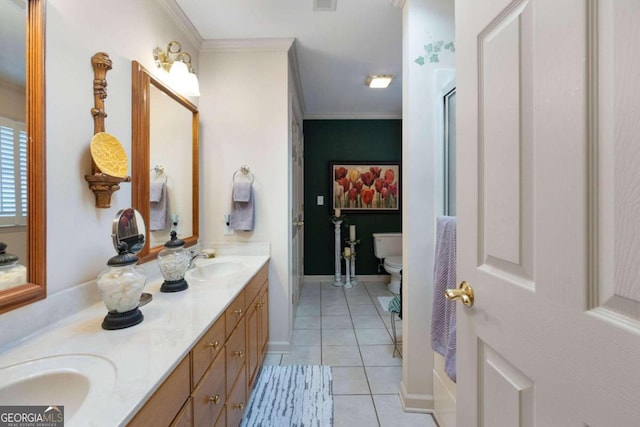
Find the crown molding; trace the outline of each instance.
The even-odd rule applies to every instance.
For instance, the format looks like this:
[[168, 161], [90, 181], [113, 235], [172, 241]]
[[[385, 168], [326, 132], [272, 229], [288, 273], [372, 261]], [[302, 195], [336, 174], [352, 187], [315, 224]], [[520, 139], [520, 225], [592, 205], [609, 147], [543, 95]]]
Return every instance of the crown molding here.
[[159, 0], [159, 2], [177, 25], [185, 32], [186, 36], [193, 45], [199, 48], [204, 40], [188, 17], [176, 2], [175, 0]]
[[271, 38], [249, 39], [208, 39], [203, 41], [201, 47], [201, 52], [269, 52], [278, 51], [287, 52], [292, 48], [295, 38], [290, 37], [284, 38]]

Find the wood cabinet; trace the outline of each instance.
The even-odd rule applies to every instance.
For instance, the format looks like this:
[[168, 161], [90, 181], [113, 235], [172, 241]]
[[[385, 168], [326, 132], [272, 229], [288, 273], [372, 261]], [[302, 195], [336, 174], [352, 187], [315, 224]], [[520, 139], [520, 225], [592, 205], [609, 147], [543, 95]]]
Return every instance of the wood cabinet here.
[[172, 426], [181, 427], [196, 426], [237, 427], [241, 422], [255, 378], [262, 364], [268, 341], [268, 264], [266, 264], [250, 281], [190, 351], [130, 422], [128, 426]]

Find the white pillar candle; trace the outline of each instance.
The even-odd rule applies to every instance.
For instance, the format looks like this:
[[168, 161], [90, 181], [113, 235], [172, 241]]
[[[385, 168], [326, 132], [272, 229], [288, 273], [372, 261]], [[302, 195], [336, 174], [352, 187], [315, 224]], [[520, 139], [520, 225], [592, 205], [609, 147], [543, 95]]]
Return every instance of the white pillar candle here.
[[344, 250], [344, 255], [345, 257], [349, 257], [351, 255], [351, 251], [350, 247], [345, 247]]
[[340, 217], [341, 215], [341, 211], [338, 207], [338, 209], [335, 209], [335, 215], [336, 217]]
[[350, 239], [351, 241], [355, 241], [356, 239], [356, 229], [355, 225], [350, 225], [349, 230], [350, 228]]

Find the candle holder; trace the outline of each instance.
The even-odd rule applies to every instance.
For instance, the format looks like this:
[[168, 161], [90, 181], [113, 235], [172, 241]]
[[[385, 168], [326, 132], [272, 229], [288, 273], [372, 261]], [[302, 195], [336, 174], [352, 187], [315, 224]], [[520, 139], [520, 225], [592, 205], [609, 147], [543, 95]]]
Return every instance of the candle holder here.
[[350, 264], [351, 260], [355, 258], [352, 252], [351, 254], [347, 255], [343, 255], [343, 256], [345, 260], [345, 268], [346, 272], [344, 288], [352, 288], [352, 284], [350, 276]]
[[358, 285], [358, 284], [355, 273], [355, 263], [356, 255], [355, 246], [360, 243], [360, 242], [359, 238], [358, 240], [346, 240], [346, 243], [349, 244], [351, 250], [351, 254], [349, 258], [351, 274], [350, 283], [353, 286]]
[[334, 241], [335, 245], [334, 249], [335, 265], [335, 269], [334, 286], [344, 286], [341, 276], [341, 225], [343, 221], [342, 217], [331, 216], [331, 219], [334, 225]]

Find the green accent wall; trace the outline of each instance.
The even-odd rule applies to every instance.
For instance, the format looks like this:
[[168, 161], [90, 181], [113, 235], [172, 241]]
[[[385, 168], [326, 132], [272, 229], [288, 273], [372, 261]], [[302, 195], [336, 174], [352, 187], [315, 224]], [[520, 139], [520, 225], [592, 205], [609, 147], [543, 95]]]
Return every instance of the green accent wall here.
[[[331, 275], [335, 274], [334, 257], [334, 225], [331, 221], [332, 178], [330, 174], [330, 161], [401, 161], [402, 147], [402, 120], [304, 120], [304, 271], [305, 275]], [[402, 213], [345, 213], [347, 218], [342, 227], [341, 240], [349, 237], [348, 224], [356, 225], [357, 238], [361, 241], [356, 247], [356, 275], [385, 274], [384, 269], [378, 270], [379, 260], [374, 256], [372, 232], [402, 232]], [[317, 206], [317, 196], [324, 196], [324, 205]]]

